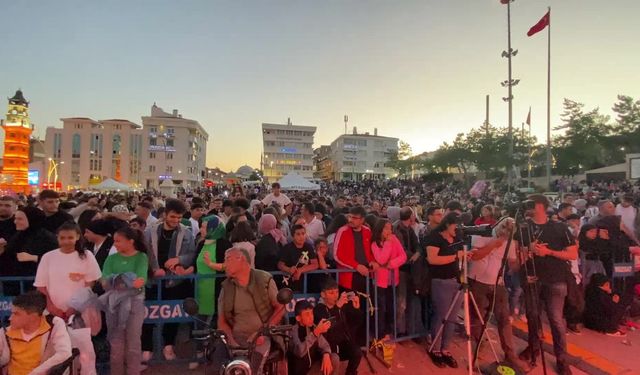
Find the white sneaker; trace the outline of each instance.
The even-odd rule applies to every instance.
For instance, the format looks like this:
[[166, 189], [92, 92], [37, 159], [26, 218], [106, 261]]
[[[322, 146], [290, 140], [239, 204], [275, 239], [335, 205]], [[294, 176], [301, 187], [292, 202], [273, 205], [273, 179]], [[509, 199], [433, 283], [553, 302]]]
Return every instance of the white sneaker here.
[[163, 348], [163, 355], [166, 361], [172, 361], [175, 360], [177, 358], [175, 352], [174, 353], [174, 348], [172, 345], [168, 345]]
[[153, 356], [153, 352], [149, 351], [143, 351], [142, 354], [142, 362], [145, 363], [149, 362], [152, 358]]
[[201, 362], [204, 358], [204, 354], [202, 351], [198, 351], [196, 354], [196, 356], [195, 361], [190, 362], [188, 366], [189, 370], [194, 370], [198, 368]]

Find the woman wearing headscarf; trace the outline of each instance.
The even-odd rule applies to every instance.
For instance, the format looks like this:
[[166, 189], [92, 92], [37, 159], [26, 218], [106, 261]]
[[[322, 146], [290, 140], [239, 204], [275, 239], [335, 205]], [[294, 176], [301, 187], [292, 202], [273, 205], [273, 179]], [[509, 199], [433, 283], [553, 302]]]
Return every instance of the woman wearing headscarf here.
[[590, 282], [592, 274], [606, 274], [606, 272], [602, 259], [609, 260], [608, 255], [604, 252], [602, 247], [603, 243], [599, 237], [599, 230], [594, 224], [584, 224], [581, 229], [578, 237], [579, 253], [581, 260], [581, 273], [586, 286]]
[[[6, 248], [7, 257], [13, 263], [11, 268], [16, 276], [35, 276], [41, 258], [45, 253], [58, 247], [57, 239], [55, 235], [43, 228], [46, 217], [43, 211], [34, 207], [22, 207], [15, 214], [14, 220], [16, 227], [16, 232], [8, 242]], [[5, 295], [18, 295], [20, 290], [18, 283], [5, 283]]]
[[[197, 247], [196, 271], [198, 275], [213, 275], [219, 272], [224, 272], [224, 252], [231, 247], [231, 243], [225, 238], [226, 234], [225, 226], [217, 215], [211, 215], [206, 217], [202, 218], [199, 240]], [[196, 298], [199, 308], [199, 316], [200, 320], [210, 323], [215, 310], [216, 297], [219, 293], [220, 283], [216, 283], [217, 279], [211, 276], [209, 277], [198, 277], [196, 281]], [[199, 366], [199, 362], [204, 359], [204, 353], [201, 344], [198, 344], [196, 358], [199, 360], [189, 363], [189, 369], [193, 370]], [[201, 329], [200, 324], [196, 321], [195, 329]]]
[[277, 264], [279, 258], [279, 254], [282, 248], [287, 242], [286, 236], [284, 234], [278, 227], [278, 223], [276, 217], [271, 214], [264, 214], [260, 219], [258, 226], [258, 230], [261, 237], [260, 241], [255, 245], [255, 268], [258, 269], [269, 272], [274, 271], [278, 271]]
[[[226, 233], [225, 226], [216, 215], [211, 215], [203, 218], [200, 230], [201, 232], [201, 239], [197, 246], [198, 256], [196, 262], [197, 275], [211, 275], [223, 271], [224, 256], [224, 252], [232, 246], [225, 238]], [[199, 312], [201, 315], [210, 316], [215, 312], [216, 291], [214, 278], [197, 278], [196, 299], [199, 304]]]

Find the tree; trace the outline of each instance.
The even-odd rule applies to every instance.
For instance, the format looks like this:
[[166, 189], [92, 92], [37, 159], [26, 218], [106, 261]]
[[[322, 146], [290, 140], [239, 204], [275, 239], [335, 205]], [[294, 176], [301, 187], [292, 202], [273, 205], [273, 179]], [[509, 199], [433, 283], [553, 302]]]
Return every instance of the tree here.
[[616, 123], [614, 129], [617, 134], [630, 134], [636, 132], [640, 129], [640, 100], [636, 101], [630, 96], [622, 95], [617, 95], [618, 102], [614, 104], [612, 110], [617, 114]]
[[411, 170], [412, 166], [415, 164], [415, 160], [412, 160], [412, 150], [410, 145], [406, 142], [400, 140], [398, 150], [391, 153], [387, 161], [386, 166], [395, 170], [399, 173], [397, 175], [406, 177]]
[[401, 140], [399, 141], [398, 154], [398, 158], [402, 160], [405, 160], [409, 158], [413, 155], [412, 150], [410, 144]]
[[583, 170], [601, 167], [615, 159], [614, 154], [604, 146], [606, 137], [611, 133], [612, 128], [608, 123], [610, 117], [600, 114], [598, 107], [585, 113], [583, 104], [564, 98], [564, 111], [561, 116], [563, 123], [553, 130], [565, 130], [564, 134], [554, 138], [554, 152], [557, 173], [564, 175], [575, 175]]
[[248, 181], [258, 181], [262, 180], [262, 178], [261, 176], [263, 175], [261, 170], [255, 169], [249, 177]]

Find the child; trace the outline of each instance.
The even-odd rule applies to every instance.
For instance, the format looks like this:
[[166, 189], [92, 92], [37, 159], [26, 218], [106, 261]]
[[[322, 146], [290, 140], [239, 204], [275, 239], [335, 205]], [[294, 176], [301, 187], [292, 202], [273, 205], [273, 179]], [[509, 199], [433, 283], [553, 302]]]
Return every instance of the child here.
[[[125, 323], [117, 321], [123, 314], [110, 311], [113, 306], [109, 306], [107, 314], [108, 339], [111, 347], [110, 356], [110, 371], [112, 375], [136, 375], [140, 373], [141, 345], [141, 338], [142, 328], [145, 312], [143, 287], [147, 280], [148, 260], [146, 253], [146, 246], [139, 231], [127, 227], [123, 227], [114, 233], [114, 245], [118, 252], [109, 256], [105, 262], [102, 276], [104, 289], [109, 289], [109, 279], [125, 279], [129, 275], [135, 275], [130, 285], [134, 291], [129, 298], [129, 309]], [[119, 307], [122, 308], [122, 300]]]
[[280, 255], [278, 266], [279, 270], [284, 272], [290, 275], [290, 277], [285, 277], [285, 284], [295, 291], [303, 291], [303, 287], [301, 279], [304, 273], [318, 269], [318, 261], [315, 253], [312, 247], [306, 240], [306, 231], [304, 226], [295, 224], [292, 229], [293, 237], [293, 241], [284, 247]]
[[331, 349], [323, 334], [327, 332], [331, 326], [331, 322], [323, 318], [314, 328], [314, 318], [313, 307], [309, 301], [305, 300], [297, 301], [295, 308], [296, 322], [291, 332], [292, 337], [291, 342], [291, 349], [293, 354], [289, 359], [289, 374], [302, 375], [307, 374], [320, 362], [320, 369], [323, 375], [338, 374], [340, 360], [338, 354], [331, 354]]
[[399, 267], [407, 261], [407, 256], [398, 238], [393, 234], [393, 230], [391, 222], [385, 219], [378, 219], [374, 225], [372, 237], [372, 252], [376, 262], [379, 265], [375, 272], [378, 302], [378, 336], [382, 337], [383, 341], [390, 341], [390, 336], [393, 331], [393, 318], [394, 314], [393, 309], [393, 288], [398, 286], [400, 277]]
[[71, 298], [77, 291], [86, 287], [91, 287], [101, 276], [100, 268], [93, 254], [85, 250], [80, 241], [81, 236], [79, 228], [75, 223], [65, 223], [58, 229], [57, 238], [60, 247], [43, 255], [36, 274], [34, 285], [39, 291], [47, 297], [47, 310], [52, 314], [66, 320], [76, 312], [68, 306]]

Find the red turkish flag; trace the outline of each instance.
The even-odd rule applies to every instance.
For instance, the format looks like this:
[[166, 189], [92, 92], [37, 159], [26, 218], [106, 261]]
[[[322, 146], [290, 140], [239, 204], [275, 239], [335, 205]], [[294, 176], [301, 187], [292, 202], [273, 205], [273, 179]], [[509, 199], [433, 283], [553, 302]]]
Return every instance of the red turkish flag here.
[[550, 24], [550, 12], [547, 12], [533, 27], [532, 26], [526, 35], [530, 37], [537, 33], [541, 31]]
[[527, 125], [531, 125], [531, 108], [529, 108], [529, 112], [527, 117], [526, 122]]
[[500, 0], [501, 4], [507, 4], [512, 0]]

